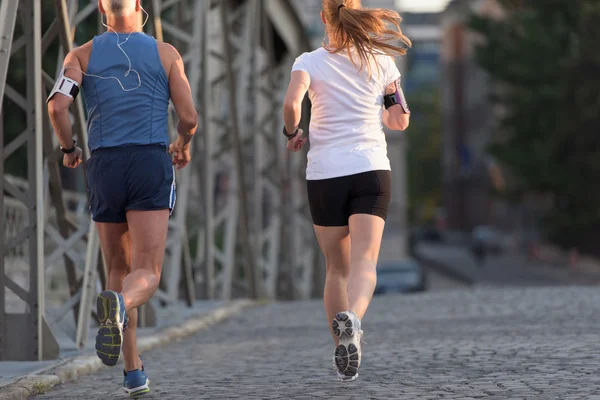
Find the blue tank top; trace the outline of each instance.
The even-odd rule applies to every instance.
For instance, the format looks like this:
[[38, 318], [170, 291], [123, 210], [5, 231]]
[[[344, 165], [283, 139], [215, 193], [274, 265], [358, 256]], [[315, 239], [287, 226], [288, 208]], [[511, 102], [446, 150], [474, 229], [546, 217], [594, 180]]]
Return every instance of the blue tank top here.
[[[107, 147], [120, 147], [155, 144], [167, 147], [169, 143], [168, 126], [168, 105], [170, 96], [168, 78], [161, 62], [156, 41], [153, 37], [140, 33], [133, 33], [125, 43], [128, 33], [120, 33], [119, 42], [131, 60], [132, 68], [140, 74], [141, 86], [134, 90], [124, 91], [118, 81], [112, 78], [104, 79], [84, 75], [82, 86], [88, 115], [88, 125], [89, 147], [91, 151]], [[117, 35], [113, 32], [107, 32], [93, 38], [92, 49], [86, 73], [108, 78], [112, 76], [118, 78], [126, 90], [132, 89], [138, 86], [137, 74], [132, 70], [127, 77], [123, 76], [129, 67], [127, 58], [117, 46]]]

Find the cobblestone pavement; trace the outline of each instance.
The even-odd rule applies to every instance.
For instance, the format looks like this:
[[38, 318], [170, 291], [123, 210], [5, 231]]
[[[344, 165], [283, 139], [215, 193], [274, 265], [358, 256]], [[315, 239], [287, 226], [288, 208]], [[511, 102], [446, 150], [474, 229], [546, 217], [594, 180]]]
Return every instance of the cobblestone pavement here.
[[[153, 392], [144, 399], [310, 399], [321, 398], [344, 399], [545, 399], [600, 399], [600, 328], [600, 292], [592, 288], [554, 288], [485, 289], [427, 293], [422, 295], [380, 297], [375, 299], [364, 320], [365, 338], [363, 366], [357, 382], [342, 384], [336, 382], [331, 366], [332, 346], [319, 301], [275, 304], [249, 310], [244, 314], [190, 338], [144, 355]], [[40, 399], [103, 399], [124, 397], [120, 390], [122, 375], [117, 367], [60, 387], [44, 395]]]

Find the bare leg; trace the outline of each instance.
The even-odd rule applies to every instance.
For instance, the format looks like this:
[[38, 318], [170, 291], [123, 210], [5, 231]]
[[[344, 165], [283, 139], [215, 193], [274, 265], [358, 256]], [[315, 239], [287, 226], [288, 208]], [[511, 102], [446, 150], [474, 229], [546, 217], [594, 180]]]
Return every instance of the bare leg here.
[[315, 225], [314, 228], [318, 242], [326, 259], [326, 277], [324, 293], [324, 304], [330, 330], [336, 346], [339, 344], [339, 337], [331, 332], [331, 322], [337, 313], [343, 311], [348, 310], [349, 305], [348, 301], [347, 282], [350, 265], [349, 261], [350, 253], [350, 240], [348, 226], [340, 227], [324, 227]]
[[131, 210], [127, 212], [127, 218], [131, 239], [131, 266], [132, 272], [124, 279], [122, 294], [124, 301], [127, 312], [144, 304], [153, 296], [159, 284], [167, 237], [169, 214], [168, 209], [153, 211], [143, 211]]
[[[108, 277], [106, 290], [111, 290], [119, 293], [122, 289], [124, 279], [131, 270], [131, 240], [126, 223], [117, 224], [113, 223], [96, 223], [97, 228], [108, 270]], [[129, 321], [128, 328], [124, 334], [123, 343], [123, 349], [125, 368], [127, 370], [141, 369], [141, 363], [137, 349], [136, 337], [137, 319], [137, 310], [131, 310], [128, 314]]]
[[365, 214], [355, 214], [350, 217], [349, 222], [349, 226], [351, 242], [350, 263], [350, 273], [348, 281], [348, 291], [349, 309], [355, 312], [359, 319], [362, 319], [368, 307], [373, 295], [377, 281], [376, 268], [385, 222], [382, 218], [376, 216]]

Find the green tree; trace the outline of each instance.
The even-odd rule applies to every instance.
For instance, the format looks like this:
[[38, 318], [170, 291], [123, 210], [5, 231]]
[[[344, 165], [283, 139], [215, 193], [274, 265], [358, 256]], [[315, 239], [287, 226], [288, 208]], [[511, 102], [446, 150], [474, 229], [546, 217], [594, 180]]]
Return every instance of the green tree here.
[[441, 157], [440, 153], [441, 145], [441, 124], [439, 88], [436, 86], [419, 88], [419, 90], [411, 93], [410, 102], [412, 112], [410, 128], [406, 131], [407, 139], [408, 197], [409, 217], [412, 222], [418, 224], [427, 223], [433, 220], [435, 210], [441, 203]]
[[493, 97], [505, 110], [489, 150], [514, 176], [513, 195], [534, 192], [550, 195], [554, 201], [554, 207], [546, 215], [544, 227], [549, 238], [562, 245], [579, 247], [585, 251], [598, 251], [595, 242], [595, 233], [600, 233], [600, 154], [600, 80], [600, 54], [597, 50], [600, 37], [600, 0], [546, 0], [542, 1], [498, 0], [506, 13], [501, 20], [475, 16], [471, 16], [470, 27], [483, 36], [484, 40], [476, 52], [478, 62], [498, 85]]

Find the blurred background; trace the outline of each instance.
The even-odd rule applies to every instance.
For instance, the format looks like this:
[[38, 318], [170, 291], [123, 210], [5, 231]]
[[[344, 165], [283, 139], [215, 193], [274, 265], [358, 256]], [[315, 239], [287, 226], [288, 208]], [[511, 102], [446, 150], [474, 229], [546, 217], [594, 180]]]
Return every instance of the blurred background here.
[[[519, 285], [584, 282], [595, 283], [600, 266], [595, 238], [598, 227], [594, 172], [596, 168], [595, 126], [600, 122], [597, 91], [591, 88], [600, 64], [597, 53], [590, 47], [598, 31], [592, 22], [600, 10], [600, 1], [438, 0], [389, 0], [364, 1], [363, 6], [397, 8], [403, 19], [403, 32], [414, 42], [406, 57], [398, 59], [404, 90], [412, 108], [411, 125], [405, 133], [388, 133], [389, 156], [392, 160], [394, 175], [394, 197], [382, 255], [383, 259], [399, 259], [403, 256], [419, 260], [420, 267], [434, 277], [432, 283], [443, 281], [438, 272], [468, 284]], [[314, 47], [323, 41], [323, 27], [318, 18], [320, 0], [295, 2]]]
[[[363, 0], [363, 6], [398, 9], [403, 19], [403, 31], [414, 43], [407, 56], [397, 59], [405, 94], [413, 112], [407, 132], [386, 132], [393, 173], [393, 198], [380, 259], [378, 295], [468, 288], [479, 285], [584, 285], [600, 283], [600, 253], [595, 242], [600, 230], [600, 164], [597, 160], [600, 120], [597, 40], [599, 36], [600, 0]], [[142, 0], [150, 18], [143, 30], [175, 45], [183, 56], [200, 116], [200, 127], [193, 145], [193, 165], [178, 173], [178, 205], [171, 223], [161, 290], [143, 312], [142, 325], [153, 328], [160, 312], [191, 309], [237, 298], [300, 300], [322, 296], [325, 265], [314, 238], [304, 190], [305, 154], [287, 154], [281, 132], [281, 104], [295, 57], [320, 46], [325, 34], [319, 16], [322, 0]], [[83, 168], [73, 172], [60, 166], [58, 146], [48, 122], [44, 101], [67, 51], [103, 31], [94, 1], [0, 0], [0, 142], [3, 147], [0, 229], [5, 233], [0, 254], [0, 360], [50, 359], [65, 351], [88, 347], [93, 299], [103, 285], [106, 274], [88, 209]], [[79, 143], [87, 143], [84, 106], [81, 97], [72, 108], [73, 124]], [[305, 103], [302, 125], [308, 131], [311, 106]], [[5, 327], [11, 322], [24, 328], [9, 332]]]

